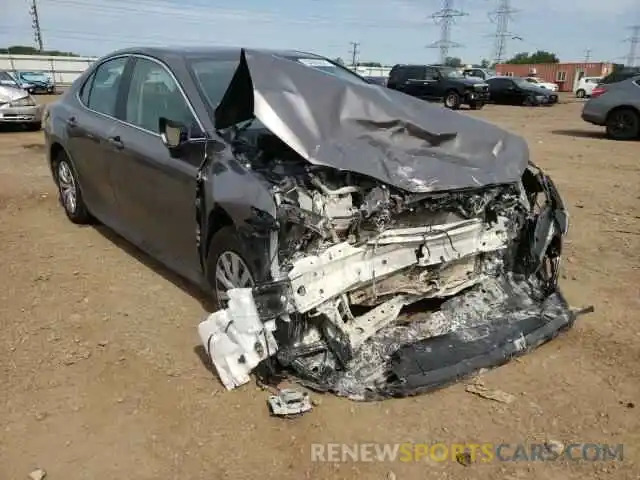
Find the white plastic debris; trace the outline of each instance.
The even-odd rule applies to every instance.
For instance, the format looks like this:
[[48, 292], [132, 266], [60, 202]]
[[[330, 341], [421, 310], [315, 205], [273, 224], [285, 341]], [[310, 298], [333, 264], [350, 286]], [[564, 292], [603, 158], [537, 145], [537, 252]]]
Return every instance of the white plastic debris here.
[[299, 391], [294, 389], [281, 389], [278, 394], [270, 396], [268, 400], [269, 407], [272, 415], [281, 416], [299, 415], [312, 410], [312, 405], [308, 393]]
[[250, 287], [227, 290], [229, 300], [227, 308], [216, 312], [208, 316], [198, 327], [200, 339], [205, 349], [217, 371], [224, 386], [230, 390], [247, 383], [250, 379], [249, 374], [261, 361], [277, 352], [278, 347], [272, 332], [276, 329], [274, 321], [264, 323], [260, 320]]

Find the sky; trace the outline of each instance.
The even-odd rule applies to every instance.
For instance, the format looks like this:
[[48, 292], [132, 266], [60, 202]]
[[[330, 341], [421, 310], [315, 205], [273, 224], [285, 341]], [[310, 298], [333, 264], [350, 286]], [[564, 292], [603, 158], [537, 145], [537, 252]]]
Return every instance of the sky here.
[[[148, 46], [202, 44], [252, 47], [289, 48], [314, 52], [333, 58], [340, 57], [350, 63], [352, 42], [359, 42], [358, 59], [386, 64], [439, 61], [439, 50], [428, 46], [440, 38], [440, 27], [431, 16], [441, 8], [442, 0], [135, 0], [37, 0], [40, 22], [45, 49], [69, 51], [88, 56], [99, 56], [127, 46]], [[611, 61], [623, 63], [630, 44], [624, 40], [632, 34], [630, 26], [640, 24], [640, 0], [512, 0], [512, 6], [516, 11], [509, 23], [509, 31], [521, 39], [508, 39], [506, 57], [522, 51], [548, 50], [556, 53], [562, 61], [583, 61], [589, 48], [591, 61]], [[489, 13], [497, 8], [498, 0], [454, 0], [454, 7], [464, 12], [451, 29], [451, 39], [462, 46], [450, 50], [449, 55], [461, 58], [465, 64], [493, 58], [495, 26]], [[29, 8], [30, 0], [0, 0], [3, 5], [0, 20], [0, 47], [12, 45], [34, 45]]]

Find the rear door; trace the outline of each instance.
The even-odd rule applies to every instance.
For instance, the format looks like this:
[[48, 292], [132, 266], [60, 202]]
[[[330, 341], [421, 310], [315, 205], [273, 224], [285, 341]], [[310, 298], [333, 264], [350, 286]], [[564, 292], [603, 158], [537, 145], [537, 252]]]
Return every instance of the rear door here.
[[[203, 128], [177, 79], [166, 65], [151, 57], [134, 57], [131, 75], [120, 114], [122, 123], [113, 135], [115, 189], [120, 216], [126, 224], [127, 233], [131, 240], [183, 275], [192, 277], [201, 270], [196, 243], [196, 218], [195, 213], [196, 177], [204, 155], [206, 141]], [[162, 141], [159, 132], [159, 121], [161, 117], [180, 122], [191, 129], [192, 140], [179, 155], [171, 153]]]
[[77, 173], [84, 198], [92, 213], [106, 223], [114, 223], [116, 211], [111, 169], [114, 153], [108, 139], [119, 126], [115, 117], [116, 107], [120, 92], [120, 87], [129, 59], [128, 55], [107, 60], [98, 66], [87, 79], [79, 92], [77, 108], [73, 107], [62, 111], [67, 137], [67, 149]]
[[443, 80], [438, 69], [434, 67], [426, 67], [424, 70], [424, 88], [423, 86], [424, 97], [428, 99], [438, 99], [444, 96]]
[[407, 79], [405, 85], [405, 93], [406, 93], [419, 98], [426, 99], [429, 97], [426, 81], [426, 67], [422, 66], [412, 66], [407, 68]]
[[490, 99], [496, 103], [512, 103], [516, 95], [515, 88], [515, 84], [510, 78], [494, 78], [488, 80]]

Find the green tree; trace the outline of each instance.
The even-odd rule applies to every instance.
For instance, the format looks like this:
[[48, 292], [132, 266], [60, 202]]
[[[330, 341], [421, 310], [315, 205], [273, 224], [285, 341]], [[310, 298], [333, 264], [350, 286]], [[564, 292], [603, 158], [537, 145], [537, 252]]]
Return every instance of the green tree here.
[[367, 67], [382, 67], [381, 63], [377, 62], [360, 62], [359, 61], [358, 66]]
[[343, 65], [344, 67], [345, 63], [344, 60], [340, 57], [336, 57], [335, 59], [334, 57], [334, 62], [340, 65]]
[[448, 66], [458, 68], [462, 66], [462, 62], [460, 58], [456, 57], [447, 57], [444, 62], [446, 66]]
[[559, 63], [559, 59], [555, 53], [539, 50], [531, 54], [527, 52], [522, 52], [518, 53], [504, 63], [511, 64], [532, 64], [555, 63]]
[[482, 59], [480, 64], [481, 66], [481, 68], [489, 68], [490, 64], [490, 61], [486, 59]]
[[70, 52], [66, 52], [55, 50], [46, 50], [40, 51], [34, 47], [21, 45], [16, 45], [14, 46], [10, 46], [6, 48], [0, 48], [0, 54], [30, 55], [38, 55], [61, 56], [78, 56], [77, 54]]

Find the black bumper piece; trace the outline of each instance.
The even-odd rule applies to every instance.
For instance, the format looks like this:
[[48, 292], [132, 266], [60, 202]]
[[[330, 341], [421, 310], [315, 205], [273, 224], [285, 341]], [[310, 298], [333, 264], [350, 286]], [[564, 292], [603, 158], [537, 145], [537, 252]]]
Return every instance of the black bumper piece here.
[[[393, 396], [405, 396], [423, 393], [443, 387], [468, 377], [481, 369], [493, 368], [506, 363], [514, 358], [525, 354], [556, 337], [558, 333], [573, 326], [575, 315], [567, 309], [566, 315], [549, 318], [543, 315], [530, 315], [513, 322], [494, 322], [460, 330], [402, 347], [392, 357], [390, 366], [392, 374], [386, 387], [387, 393]], [[549, 300], [566, 304], [560, 293], [555, 293]]]

